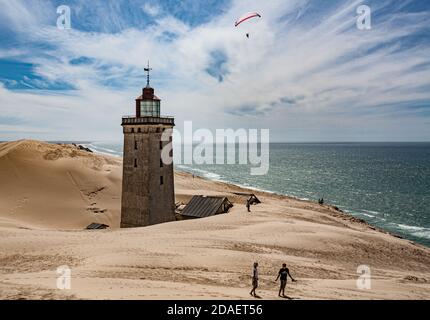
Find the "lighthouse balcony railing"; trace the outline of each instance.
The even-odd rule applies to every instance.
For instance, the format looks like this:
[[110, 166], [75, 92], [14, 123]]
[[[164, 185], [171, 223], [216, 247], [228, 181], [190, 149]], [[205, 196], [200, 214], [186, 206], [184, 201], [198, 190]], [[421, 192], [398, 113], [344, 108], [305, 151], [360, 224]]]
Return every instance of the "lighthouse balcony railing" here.
[[161, 124], [174, 125], [174, 117], [168, 116], [162, 116], [158, 117], [146, 116], [141, 117], [131, 116], [125, 116], [123, 117], [122, 118], [122, 125], [133, 124]]

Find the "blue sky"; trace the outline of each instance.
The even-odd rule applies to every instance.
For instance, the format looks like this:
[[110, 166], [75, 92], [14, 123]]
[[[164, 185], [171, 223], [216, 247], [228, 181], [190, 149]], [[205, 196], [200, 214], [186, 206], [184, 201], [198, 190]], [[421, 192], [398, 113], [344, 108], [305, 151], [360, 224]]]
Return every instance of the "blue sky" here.
[[[133, 113], [134, 100], [145, 83], [144, 68], [149, 58], [153, 69], [152, 83], [162, 100], [162, 113], [175, 116], [179, 131], [184, 121], [193, 120], [193, 128], [271, 128], [271, 141], [430, 141], [430, 2], [414, 0], [325, 1], [309, 0], [237, 1], [232, 0], [142, 1], [94, 1], [0, 0], [0, 140], [28, 138], [51, 140], [121, 140], [120, 116]], [[356, 28], [357, 8], [364, 3], [372, 9], [372, 30], [363, 31]], [[56, 26], [58, 5], [68, 5], [71, 10], [71, 30], [59, 30]], [[257, 11], [263, 16], [234, 28], [234, 20], [247, 11]]]

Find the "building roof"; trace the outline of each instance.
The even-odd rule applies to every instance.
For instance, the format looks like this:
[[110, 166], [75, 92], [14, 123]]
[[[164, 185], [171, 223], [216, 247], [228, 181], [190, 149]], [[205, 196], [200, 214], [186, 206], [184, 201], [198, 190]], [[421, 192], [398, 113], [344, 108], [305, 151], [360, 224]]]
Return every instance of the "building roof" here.
[[212, 216], [216, 214], [219, 210], [221, 206], [224, 202], [228, 202], [229, 207], [233, 205], [230, 202], [226, 197], [204, 196], [193, 196], [189, 203], [185, 207], [182, 211], [181, 214], [185, 216], [199, 217], [200, 218]]
[[92, 223], [85, 228], [87, 229], [105, 229], [109, 227], [109, 226], [105, 224], [96, 223]]
[[[153, 96], [152, 94], [152, 100], [156, 100], [161, 101], [161, 99], [154, 94]], [[135, 99], [137, 100], [143, 100], [143, 95], [140, 95], [140, 96]]]
[[250, 202], [250, 204], [258, 204], [262, 202], [257, 198], [257, 196], [256, 195], [252, 193], [248, 193], [234, 192], [234, 194], [241, 196], [246, 196], [249, 198], [246, 200]]
[[135, 100], [156, 100], [160, 101], [160, 100], [155, 94], [154, 88], [147, 86], [142, 89], [142, 95], [141, 95]]

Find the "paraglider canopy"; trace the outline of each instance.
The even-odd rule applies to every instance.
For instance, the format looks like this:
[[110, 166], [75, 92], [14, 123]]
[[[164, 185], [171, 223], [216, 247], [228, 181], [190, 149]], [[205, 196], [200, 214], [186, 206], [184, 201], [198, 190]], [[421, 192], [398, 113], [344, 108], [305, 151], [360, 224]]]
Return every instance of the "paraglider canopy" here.
[[235, 27], [236, 27], [245, 21], [246, 21], [253, 18], [261, 18], [261, 15], [259, 13], [255, 12], [250, 12], [245, 14], [238, 19], [237, 19], [235, 23]]

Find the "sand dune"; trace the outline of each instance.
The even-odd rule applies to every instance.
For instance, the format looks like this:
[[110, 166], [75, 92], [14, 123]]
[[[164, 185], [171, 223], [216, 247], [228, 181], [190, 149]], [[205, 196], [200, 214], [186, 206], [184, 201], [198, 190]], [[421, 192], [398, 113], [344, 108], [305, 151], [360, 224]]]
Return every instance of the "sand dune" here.
[[[261, 297], [269, 299], [277, 298], [277, 285], [273, 281], [282, 262], [286, 262], [298, 282], [287, 286], [288, 296], [298, 299], [430, 299], [430, 249], [382, 232], [330, 207], [261, 192], [256, 193], [263, 203], [252, 207], [252, 213], [247, 213], [244, 204], [245, 198], [234, 194], [245, 190], [238, 187], [195, 177], [182, 173], [175, 173], [176, 200], [186, 202], [194, 194], [227, 195], [235, 204], [230, 213], [205, 219], [172, 222], [143, 228], [119, 229], [121, 174], [121, 159], [92, 154], [68, 145], [54, 145], [33, 141], [0, 143], [0, 298], [51, 299], [192, 299], [248, 299], [252, 261], [259, 261], [261, 268]], [[72, 270], [72, 290], [56, 289], [56, 267], [67, 264]], [[370, 267], [372, 274], [372, 290], [357, 289], [357, 266], [365, 264]], [[95, 221], [111, 225], [112, 229], [97, 231], [81, 230], [88, 224]]]
[[0, 144], [0, 192], [1, 196], [0, 207], [0, 223], [7, 223], [22, 227], [37, 228], [83, 228], [94, 220], [114, 226], [119, 226], [121, 178], [121, 159], [113, 157], [102, 157], [79, 149], [71, 145], [60, 145], [49, 144], [33, 141], [19, 141]]

